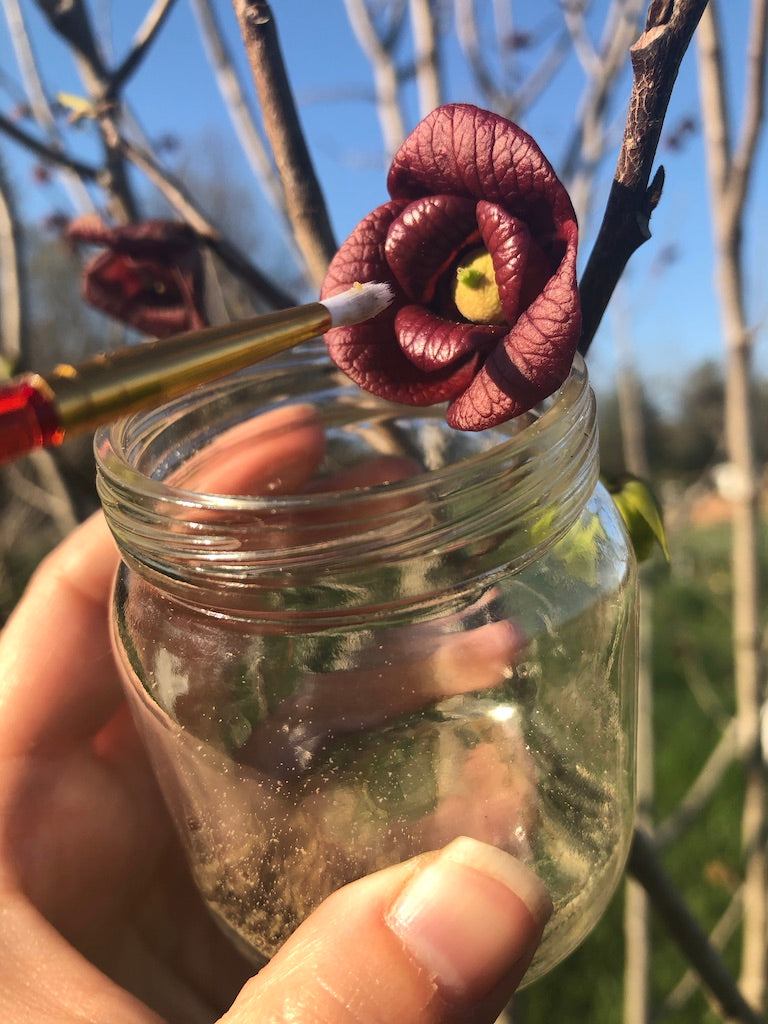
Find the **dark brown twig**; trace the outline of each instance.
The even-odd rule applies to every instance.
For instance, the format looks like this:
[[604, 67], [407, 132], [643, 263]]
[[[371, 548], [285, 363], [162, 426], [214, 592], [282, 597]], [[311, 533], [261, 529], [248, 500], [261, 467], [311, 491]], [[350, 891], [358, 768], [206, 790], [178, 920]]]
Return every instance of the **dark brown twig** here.
[[61, 150], [40, 140], [20, 127], [0, 112], [0, 130], [21, 145], [38, 156], [45, 162], [55, 164], [70, 169], [86, 181], [96, 181], [99, 176], [99, 170], [94, 165], [88, 164], [73, 157]]
[[94, 106], [94, 115], [104, 150], [104, 167], [102, 183], [110, 199], [110, 211], [117, 222], [126, 223], [138, 219], [138, 205], [129, 180], [125, 163], [118, 149], [119, 132], [118, 128], [119, 114], [116, 103], [101, 103], [102, 98], [108, 91], [110, 75], [102, 59], [87, 7], [82, 0], [36, 0], [36, 4], [56, 33], [60, 35], [76, 56], [79, 71], [90, 101]]
[[133, 73], [145, 56], [177, 0], [156, 0], [155, 4], [147, 14], [138, 31], [130, 50], [121, 63], [109, 76], [106, 92], [103, 99], [109, 100], [117, 96], [122, 86]]
[[337, 247], [329, 216], [300, 124], [293, 96], [280, 49], [275, 23], [269, 3], [264, 0], [233, 0], [264, 119], [265, 129], [271, 145], [286, 198], [286, 205], [298, 246], [303, 253], [311, 279], [319, 286]]
[[690, 912], [679, 891], [667, 874], [654, 850], [651, 838], [641, 829], [636, 828], [629, 857], [629, 871], [647, 892], [655, 910], [706, 988], [718, 1003], [724, 1015], [730, 1020], [746, 1024], [765, 1024], [765, 1020], [749, 1006], [710, 940]]
[[650, 236], [650, 217], [660, 197], [664, 179], [663, 168], [659, 167], [651, 180], [651, 173], [666, 111], [681, 61], [706, 6], [708, 0], [651, 0], [644, 33], [630, 48], [634, 80], [626, 126], [615, 175], [601, 226], [580, 284], [583, 324], [579, 350], [583, 355], [587, 352], [617, 283], [630, 257]]

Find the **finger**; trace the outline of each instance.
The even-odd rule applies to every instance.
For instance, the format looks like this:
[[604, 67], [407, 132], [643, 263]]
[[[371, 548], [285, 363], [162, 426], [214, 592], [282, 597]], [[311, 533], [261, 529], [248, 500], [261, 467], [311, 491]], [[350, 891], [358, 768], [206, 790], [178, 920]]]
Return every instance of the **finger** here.
[[41, 563], [0, 637], [0, 753], [19, 754], [41, 746], [73, 743], [97, 730], [109, 718], [121, 699], [118, 679], [111, 652], [108, 622], [109, 594], [118, 559], [116, 548], [101, 514], [97, 514], [73, 532]]
[[[524, 641], [521, 631], [507, 619], [462, 632], [440, 635], [437, 631], [415, 630], [410, 651], [399, 651], [397, 641], [389, 640], [390, 646], [379, 644], [379, 658], [375, 650], [367, 651], [369, 662], [365, 668], [344, 670], [311, 676], [299, 692], [283, 701], [273, 714], [255, 727], [250, 738], [238, 754], [238, 759], [261, 766], [270, 772], [281, 771], [292, 773], [308, 752], [320, 749], [330, 738], [377, 728], [394, 719], [456, 695], [485, 690], [499, 685], [518, 659]], [[427, 648], [423, 655], [418, 647]]]
[[111, 981], [62, 940], [51, 925], [22, 897], [4, 895], [3, 926], [0, 930], [0, 1019], [15, 1024], [64, 1024], [87, 1021], [98, 1024], [118, 1021], [122, 1024], [164, 1024], [160, 1017], [126, 991]]
[[261, 973], [249, 982], [220, 1024], [250, 1024], [258, 1019], [283, 1024], [301, 1019], [302, 1024], [380, 1024], [405, 1020], [412, 1024], [441, 1024], [459, 1020], [483, 1024], [493, 1023], [521, 979], [538, 944], [551, 907], [546, 891], [528, 868], [502, 851], [462, 837], [440, 851], [363, 878], [330, 896], [298, 930]]
[[175, 471], [169, 482], [176, 486], [208, 493], [234, 495], [270, 495], [290, 493], [298, 489], [312, 476], [325, 451], [325, 435], [316, 410], [308, 403], [272, 410], [228, 430]]

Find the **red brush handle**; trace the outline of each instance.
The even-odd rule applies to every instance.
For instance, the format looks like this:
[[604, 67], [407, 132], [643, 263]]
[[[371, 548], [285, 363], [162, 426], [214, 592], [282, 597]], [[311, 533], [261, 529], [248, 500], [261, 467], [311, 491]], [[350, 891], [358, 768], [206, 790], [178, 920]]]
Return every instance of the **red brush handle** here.
[[35, 375], [27, 375], [0, 385], [0, 465], [42, 447], [60, 444], [64, 437], [64, 430], [60, 421], [53, 394], [41, 378]]

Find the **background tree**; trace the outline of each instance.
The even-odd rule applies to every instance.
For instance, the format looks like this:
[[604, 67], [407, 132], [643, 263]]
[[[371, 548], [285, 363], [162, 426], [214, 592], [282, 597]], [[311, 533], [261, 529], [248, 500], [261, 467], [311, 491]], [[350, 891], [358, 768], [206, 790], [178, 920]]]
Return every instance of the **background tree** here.
[[[700, 35], [703, 91], [729, 366], [724, 378], [710, 366], [679, 385], [674, 410], [657, 408], [647, 392], [634, 386], [634, 366], [626, 359], [615, 397], [602, 403], [604, 467], [647, 473], [683, 493], [726, 454], [746, 484], [735, 503], [733, 581], [740, 748], [746, 791], [744, 821], [745, 865], [724, 902], [701, 900], [690, 882], [694, 834], [710, 806], [736, 806], [742, 793], [732, 774], [736, 729], [725, 687], [731, 669], [718, 643], [723, 619], [715, 586], [705, 596], [696, 578], [703, 566], [700, 539], [679, 551], [671, 574], [654, 565], [649, 572], [656, 596], [649, 667], [655, 694], [657, 804], [654, 834], [636, 842], [631, 865], [695, 969], [693, 976], [655, 931], [631, 962], [648, 961], [653, 977], [634, 973], [647, 996], [629, 998], [636, 1022], [668, 1008], [701, 1020], [702, 1000], [691, 995], [701, 977], [718, 1013], [753, 1022], [765, 1004], [764, 824], [759, 807], [764, 785], [756, 744], [761, 628], [757, 581], [758, 453], [751, 405], [753, 332], [744, 307], [743, 217], [761, 119], [765, 47], [765, 1], [754, 0], [746, 110], [740, 144], [732, 148], [718, 54], [716, 8], [707, 13]], [[44, 175], [60, 176], [68, 196], [67, 217], [98, 209], [115, 226], [152, 215], [183, 220], [193, 229], [206, 254], [206, 311], [216, 321], [292, 301], [315, 289], [337, 244], [306, 141], [271, 8], [264, 0], [234, 0], [230, 14], [240, 28], [252, 78], [242, 73], [222, 25], [224, 5], [189, 0], [208, 54], [212, 81], [220, 93], [253, 173], [253, 188], [238, 193], [178, 139], [149, 140], [126, 96], [179, 0], [153, 0], [125, 51], [112, 59], [87, 0], [34, 0], [45, 27], [73, 59], [81, 78], [81, 94], [67, 97], [64, 119], [53, 81], [48, 83], [19, 0], [2, 0], [19, 67], [15, 111], [0, 110], [0, 129], [9, 143], [35, 153]], [[461, 52], [478, 101], [523, 122], [547, 90], [557, 91], [563, 68], [577, 60], [584, 80], [581, 95], [562, 97], [562, 121], [569, 127], [560, 167], [581, 213], [584, 239], [597, 238], [581, 283], [587, 323], [582, 348], [586, 352], [624, 265], [649, 235], [649, 220], [662, 195], [663, 176], [654, 165], [670, 90], [706, 0], [566, 0], [552, 15], [501, 0], [344, 0], [355, 37], [371, 64], [370, 96], [381, 127], [383, 151], [390, 154], [415, 121], [447, 96], [450, 62]], [[125, 341], [125, 331], [72, 304], [79, 258], [18, 220], [16, 182], [1, 176], [0, 261], [4, 358], [9, 370], [54, 361], [63, 354], [55, 320], [70, 317], [82, 348]], [[3, 468], [1, 598], [7, 611], [34, 561], [93, 504], [87, 444]], [[516, 1019], [614, 1019], [620, 999], [620, 968], [600, 987], [584, 965], [616, 956], [619, 925], [615, 908], [605, 921], [609, 941], [597, 934], [553, 984], [523, 995], [516, 1008]], [[758, 895], [745, 920], [741, 977], [751, 1010], [732, 981], [739, 964], [726, 947], [726, 964], [713, 950], [738, 928], [747, 890]], [[660, 868], [661, 852], [714, 937], [708, 942]], [[619, 154], [602, 221], [594, 215], [604, 200], [606, 156]], [[91, 161], [77, 155], [76, 133], [89, 133]], [[627, 94], [631, 97], [624, 139], [619, 146], [617, 127]], [[678, 736], [669, 727], [685, 716], [701, 725]], [[29, 551], [30, 516], [41, 544]], [[262, 234], [241, 230], [245, 222], [267, 226]], [[678, 145], [693, 129], [676, 127]]]

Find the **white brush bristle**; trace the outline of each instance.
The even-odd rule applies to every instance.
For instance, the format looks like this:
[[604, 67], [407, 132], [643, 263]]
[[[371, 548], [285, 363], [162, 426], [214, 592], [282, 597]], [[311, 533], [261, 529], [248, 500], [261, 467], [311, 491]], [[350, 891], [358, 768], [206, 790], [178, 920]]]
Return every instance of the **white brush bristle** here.
[[377, 315], [389, 306], [394, 297], [391, 287], [385, 283], [373, 282], [364, 284], [356, 284], [346, 291], [332, 297], [323, 299], [322, 303], [331, 314], [333, 327], [353, 325], [367, 320]]

